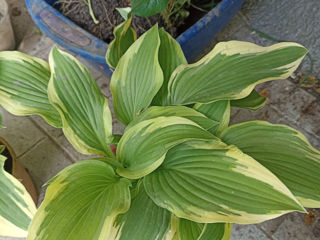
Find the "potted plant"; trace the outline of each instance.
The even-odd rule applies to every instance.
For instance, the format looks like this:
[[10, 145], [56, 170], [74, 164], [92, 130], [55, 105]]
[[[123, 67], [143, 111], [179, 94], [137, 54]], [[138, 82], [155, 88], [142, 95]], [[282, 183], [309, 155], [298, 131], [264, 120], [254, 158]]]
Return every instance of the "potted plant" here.
[[[319, 175], [320, 165], [320, 152], [312, 147], [304, 136], [296, 130], [284, 125], [276, 125], [261, 121], [251, 121], [229, 126], [230, 106], [258, 109], [264, 105], [266, 99], [254, 91], [254, 87], [261, 82], [287, 78], [296, 69], [307, 52], [303, 46], [288, 42], [276, 44], [269, 47], [261, 47], [251, 43], [236, 41], [218, 43], [210, 53], [194, 64], [188, 64], [180, 46], [169, 34], [155, 26], [135, 41], [119, 55], [115, 48], [109, 48], [109, 57], [114, 56], [116, 67], [111, 80], [111, 89], [116, 117], [127, 127], [122, 137], [112, 135], [112, 122], [108, 101], [103, 95], [87, 69], [73, 56], [54, 47], [51, 51], [48, 64], [42, 60], [16, 52], [1, 52], [0, 65], [5, 66], [0, 73], [0, 90], [6, 92], [0, 100], [3, 107], [21, 114], [38, 114], [44, 117], [51, 125], [62, 128], [65, 135], [77, 150], [84, 154], [101, 156], [78, 162], [66, 168], [49, 181], [45, 198], [28, 228], [28, 240], [131, 239], [147, 240], [158, 239], [226, 239], [230, 237], [232, 223], [250, 224], [272, 219], [292, 211], [306, 212], [304, 207], [320, 207]], [[109, 148], [112, 144], [117, 146], [116, 154]], [[12, 74], [19, 75], [18, 84]], [[8, 90], [17, 85], [14, 92]]]
[[[37, 196], [35, 188], [30, 177], [26, 171], [17, 161], [12, 148], [0, 137], [0, 199], [1, 197], [0, 206], [0, 215], [1, 219], [0, 226], [0, 236], [23, 237], [27, 237], [27, 230], [31, 220], [33, 217], [36, 211]], [[0, 128], [2, 128], [1, 122], [1, 114], [0, 117]]]
[[[108, 48], [108, 44], [95, 37], [71, 21], [54, 8], [54, 5], [58, 0], [26, 0], [26, 4], [29, 12], [33, 20], [43, 32], [61, 46], [78, 55], [84, 58], [91, 64], [110, 76], [111, 74], [108, 66], [105, 61], [105, 55]], [[214, 36], [224, 28], [239, 9], [244, 1], [242, 0], [222, 0], [217, 6], [210, 11], [191, 27], [182, 33], [177, 39], [181, 46], [188, 61], [192, 60], [208, 46], [212, 40]], [[138, 3], [149, 2], [147, 1], [133, 1]], [[150, 1], [153, 2], [162, 2], [160, 1]]]

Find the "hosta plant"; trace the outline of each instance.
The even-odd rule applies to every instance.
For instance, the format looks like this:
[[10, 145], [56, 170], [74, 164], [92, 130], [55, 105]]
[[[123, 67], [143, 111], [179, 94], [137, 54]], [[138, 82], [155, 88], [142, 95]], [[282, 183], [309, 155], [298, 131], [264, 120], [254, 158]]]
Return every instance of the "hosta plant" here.
[[[145, 240], [196, 240], [229, 239], [233, 223], [248, 224], [261, 222], [294, 211], [305, 212], [304, 207], [320, 207], [320, 152], [313, 148], [302, 134], [288, 126], [271, 124], [263, 121], [252, 121], [229, 126], [230, 108], [236, 106], [255, 110], [263, 106], [267, 100], [253, 90], [257, 84], [272, 80], [288, 78], [297, 67], [307, 52], [303, 46], [289, 42], [276, 44], [269, 47], [261, 47], [251, 43], [235, 41], [218, 43], [212, 51], [195, 64], [188, 64], [178, 43], [168, 34], [155, 26], [138, 39], [130, 26], [130, 18], [115, 30], [116, 37], [107, 54], [108, 63], [115, 68], [110, 84], [115, 115], [126, 127], [122, 137], [112, 135], [112, 119], [108, 101], [103, 95], [87, 69], [77, 59], [55, 47], [51, 50], [48, 63], [18, 52], [0, 52], [0, 104], [10, 112], [17, 115], [38, 114], [54, 127], [61, 128], [68, 139], [80, 153], [96, 156], [69, 166], [48, 182], [45, 199], [33, 218], [28, 230], [28, 240], [94, 240], [98, 239]], [[111, 150], [110, 145], [117, 146], [116, 155]]]

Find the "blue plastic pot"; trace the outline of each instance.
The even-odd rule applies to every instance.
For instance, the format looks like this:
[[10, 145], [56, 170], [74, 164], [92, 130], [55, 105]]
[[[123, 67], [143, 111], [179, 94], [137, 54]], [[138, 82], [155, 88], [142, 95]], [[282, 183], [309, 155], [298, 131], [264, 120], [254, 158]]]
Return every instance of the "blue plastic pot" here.
[[[26, 0], [26, 4], [29, 12], [33, 20], [41, 30], [58, 44], [72, 52], [81, 56], [94, 66], [109, 76], [111, 75], [111, 71], [106, 63], [105, 56], [108, 46], [108, 44], [100, 40], [77, 25], [64, 16], [53, 7], [53, 4], [58, 0]], [[180, 44], [188, 61], [191, 61], [205, 49], [210, 43], [215, 35], [225, 27], [240, 8], [244, 0], [222, 0], [219, 4], [197, 22], [178, 37], [177, 40]]]

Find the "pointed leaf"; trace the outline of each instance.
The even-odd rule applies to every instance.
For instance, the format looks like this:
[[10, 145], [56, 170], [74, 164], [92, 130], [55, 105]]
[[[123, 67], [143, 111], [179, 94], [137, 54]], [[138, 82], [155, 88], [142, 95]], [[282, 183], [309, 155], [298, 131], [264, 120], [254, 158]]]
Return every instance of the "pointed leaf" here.
[[52, 179], [46, 193], [45, 199], [38, 210], [30, 226], [27, 240], [73, 240], [86, 239], [94, 240], [107, 239], [110, 234], [113, 222], [118, 214], [126, 212], [130, 206], [130, 194], [129, 190], [130, 182], [126, 179], [116, 176], [112, 168], [108, 165], [100, 161], [90, 160], [85, 160], [70, 166], [65, 169]]
[[109, 236], [108, 240], [116, 239], [119, 240], [131, 240], [135, 239], [140, 240], [164, 240], [169, 234], [171, 218], [171, 214], [168, 210], [158, 207], [149, 197], [146, 193], [142, 184], [139, 188], [137, 196], [133, 199], [130, 208], [127, 212], [123, 214], [118, 216], [114, 224], [114, 236]]
[[65, 135], [72, 144], [80, 153], [87, 154], [110, 155], [109, 145], [112, 139], [112, 122], [111, 113], [108, 105], [108, 101], [102, 94], [98, 86], [85, 66], [72, 56], [54, 47], [51, 51], [49, 58], [49, 62], [52, 73], [48, 89], [48, 93], [50, 101], [56, 108], [59, 112], [63, 121], [63, 130]]
[[5, 52], [0, 52], [0, 105], [12, 114], [19, 115], [29, 115], [36, 114], [41, 116], [51, 125], [55, 127], [61, 127], [61, 119], [58, 112], [56, 110], [49, 102], [47, 92], [48, 84], [50, 77], [50, 70], [48, 64], [41, 59], [29, 56], [19, 52], [11, 51]]
[[305, 207], [320, 208], [320, 190], [319, 186], [320, 180], [320, 152], [312, 147], [306, 138], [298, 131], [284, 125], [275, 125], [261, 121], [253, 121], [234, 125], [227, 129], [222, 134], [222, 138], [226, 143], [235, 145], [245, 153], [252, 157], [271, 171], [285, 184]]
[[152, 105], [167, 105], [168, 83], [172, 73], [179, 65], [183, 64], [187, 64], [187, 61], [184, 55], [179, 43], [169, 34], [163, 29], [160, 29], [159, 32], [160, 39], [159, 58], [159, 62], [163, 72], [164, 78], [162, 86], [157, 94], [153, 100]]
[[118, 119], [119, 120], [126, 125], [132, 121], [140, 112], [149, 106], [153, 98], [161, 87], [163, 80], [163, 74], [158, 61], [158, 52], [160, 43], [157, 26], [156, 25], [132, 44], [120, 60], [112, 76], [110, 88], [113, 96], [114, 107], [115, 113]]
[[218, 43], [212, 51], [198, 62], [193, 64], [179, 66], [172, 75], [170, 80], [168, 89], [169, 91], [168, 98], [170, 105], [185, 105], [195, 103], [207, 103], [219, 100], [225, 100], [240, 99], [248, 96], [255, 86], [260, 83], [277, 79], [284, 79], [290, 76], [296, 69], [307, 52], [305, 48], [299, 44], [286, 42], [273, 45], [269, 47], [261, 47], [252, 43], [236, 41]]
[[193, 108], [205, 115], [209, 118], [214, 120], [218, 122], [220, 124], [215, 125], [208, 131], [218, 136], [224, 129], [228, 127], [230, 119], [230, 101], [226, 100], [220, 100], [222, 101], [218, 101], [207, 104], [195, 104]]
[[266, 104], [267, 100], [268, 99], [264, 97], [254, 90], [246, 97], [241, 99], [235, 100], [230, 101], [231, 105], [231, 106], [236, 107], [243, 108], [251, 110], [257, 110], [261, 108]]
[[117, 152], [117, 157], [124, 167], [116, 169], [118, 174], [127, 178], [136, 179], [140, 178], [148, 174], [157, 168], [163, 161], [168, 150], [172, 147], [187, 140], [196, 138], [207, 139], [213, 138], [214, 136], [200, 127], [199, 125], [185, 118], [172, 116], [170, 117], [160, 117], [143, 121], [130, 128], [129, 130], [125, 132], [118, 145]]
[[163, 116], [163, 117], [172, 116], [184, 117], [196, 123], [200, 126], [206, 130], [218, 125], [220, 123], [207, 117], [199, 112], [194, 110], [194, 109], [182, 106], [169, 106], [163, 107], [157, 106], [153, 106], [148, 109], [136, 118], [127, 126], [126, 131], [140, 122], [151, 119]]
[[106, 60], [109, 66], [115, 69], [120, 59], [127, 50], [133, 43], [137, 38], [137, 35], [134, 29], [131, 27], [132, 17], [130, 16], [127, 20], [116, 27], [115, 28], [113, 33], [115, 38], [111, 42], [108, 47], [108, 48], [106, 56]]
[[131, 0], [132, 9], [132, 13], [138, 16], [143, 17], [148, 17], [156, 14], [159, 13], [165, 9], [167, 4], [168, 0]]
[[0, 195], [1, 199], [0, 204], [0, 236], [22, 237], [26, 237], [29, 224], [36, 211], [36, 207], [30, 196], [21, 182], [8, 173], [4, 171], [4, 163], [6, 158], [0, 154]]
[[204, 223], [227, 222], [232, 222], [244, 224], [260, 222], [277, 217], [283, 214], [293, 211], [305, 211], [302, 207], [282, 182], [268, 170], [261, 165], [249, 156], [243, 153], [234, 146], [228, 146], [217, 139], [212, 141], [197, 140], [189, 141], [178, 145], [169, 150], [162, 165], [153, 172], [144, 178], [144, 184], [146, 191], [156, 204], [161, 207], [166, 208], [178, 217]]

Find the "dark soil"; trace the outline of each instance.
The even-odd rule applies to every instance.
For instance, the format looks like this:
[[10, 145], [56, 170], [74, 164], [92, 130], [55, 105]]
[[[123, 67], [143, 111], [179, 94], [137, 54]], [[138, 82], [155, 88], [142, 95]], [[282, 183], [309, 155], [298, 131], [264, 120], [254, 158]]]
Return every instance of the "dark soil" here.
[[12, 173], [12, 157], [8, 149], [6, 147], [5, 150], [0, 154], [6, 157], [7, 158], [5, 162], [4, 167], [5, 171], [10, 172], [8, 173]]
[[[128, 7], [130, 4], [130, 0], [91, 0], [92, 7], [96, 18], [99, 20], [99, 24], [94, 23], [89, 13], [88, 7], [84, 2], [84, 0], [59, 0], [55, 7], [64, 15], [81, 27], [94, 35], [100, 39], [108, 43], [113, 40], [113, 31], [115, 27], [124, 21], [116, 9], [117, 8]], [[164, 27], [166, 31], [170, 33], [174, 37], [176, 37], [187, 29], [203, 16], [207, 12], [198, 10], [192, 7], [187, 10], [191, 12], [187, 19], [179, 20], [181, 22], [174, 24], [166, 24], [160, 14], [147, 18], [145, 18], [134, 16], [132, 25], [139, 37], [141, 35], [158, 22], [159, 27]], [[209, 0], [193, 0], [193, 4], [201, 3]]]
[[[70, 19], [78, 25], [94, 35], [100, 39], [108, 43], [113, 39], [113, 31], [114, 27], [118, 25], [124, 21], [124, 20], [115, 8], [129, 7], [129, 4], [127, 0], [92, 0], [92, 7], [96, 17], [99, 21], [99, 24], [95, 24], [92, 19], [89, 13], [88, 6], [81, 0], [62, 0], [59, 4], [55, 5], [62, 14]], [[159, 14], [148, 18], [145, 18], [134, 16], [132, 26], [136, 31], [139, 36], [150, 28], [157, 23], [159, 24], [159, 27], [164, 27], [164, 22]], [[174, 34], [176, 30], [174, 28], [170, 28], [165, 27], [166, 30], [172, 34]]]

